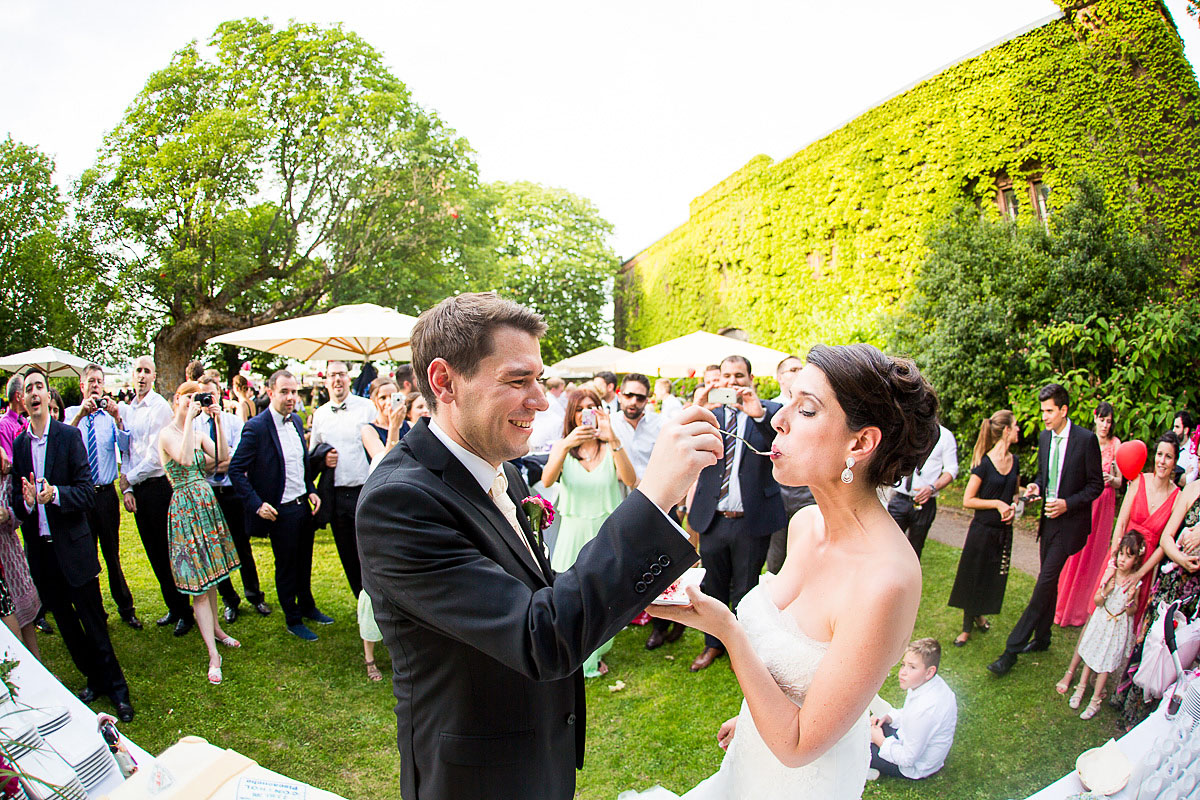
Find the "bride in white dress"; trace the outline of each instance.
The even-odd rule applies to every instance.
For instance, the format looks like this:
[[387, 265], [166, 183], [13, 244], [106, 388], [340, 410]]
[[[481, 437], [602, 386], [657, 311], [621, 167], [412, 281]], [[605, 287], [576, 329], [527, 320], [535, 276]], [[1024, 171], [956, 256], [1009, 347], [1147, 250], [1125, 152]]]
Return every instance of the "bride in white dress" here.
[[[872, 346], [814, 346], [792, 388], [793, 399], [776, 414], [772, 423], [777, 433], [771, 453], [774, 477], [784, 485], [809, 485], [818, 504], [795, 514], [789, 526], [787, 558], [778, 576], [768, 577], [741, 600], [736, 618], [725, 605], [689, 586], [690, 606], [654, 606], [651, 613], [716, 635], [724, 643], [745, 698], [739, 715], [721, 725], [717, 743], [727, 750], [719, 771], [682, 796], [688, 800], [847, 800], [861, 797], [870, 758], [867, 706], [909, 643], [919, 604], [922, 574], [915, 552], [878, 499], [876, 486], [893, 484], [922, 464], [938, 439], [937, 398], [911, 362], [888, 357]], [[639, 794], [624, 792], [618, 800], [678, 797], [660, 786]]]

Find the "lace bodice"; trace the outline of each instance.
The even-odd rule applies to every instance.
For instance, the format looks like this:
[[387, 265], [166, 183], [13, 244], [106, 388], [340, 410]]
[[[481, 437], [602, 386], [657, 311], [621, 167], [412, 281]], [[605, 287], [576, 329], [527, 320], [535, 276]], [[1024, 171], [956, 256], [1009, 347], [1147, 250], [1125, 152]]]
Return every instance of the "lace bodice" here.
[[828, 644], [813, 639], [803, 632], [793, 617], [776, 607], [764, 582], [747, 594], [738, 606], [738, 616], [755, 650], [779, 685], [797, 706], [801, 705], [819, 665], [828, 650]]

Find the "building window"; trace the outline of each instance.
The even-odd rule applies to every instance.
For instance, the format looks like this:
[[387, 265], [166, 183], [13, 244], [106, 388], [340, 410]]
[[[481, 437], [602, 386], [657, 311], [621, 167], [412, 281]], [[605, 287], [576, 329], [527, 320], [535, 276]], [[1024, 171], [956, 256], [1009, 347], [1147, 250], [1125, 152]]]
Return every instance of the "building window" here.
[[1001, 211], [1007, 218], [1013, 221], [1017, 220], [1019, 213], [1018, 197], [1013, 187], [1010, 186], [1005, 188], [1001, 189]]
[[1044, 185], [1041, 181], [1034, 181], [1031, 185], [1031, 192], [1033, 200], [1035, 213], [1038, 219], [1043, 222], [1048, 221], [1050, 214], [1050, 208], [1049, 201], [1050, 189]]

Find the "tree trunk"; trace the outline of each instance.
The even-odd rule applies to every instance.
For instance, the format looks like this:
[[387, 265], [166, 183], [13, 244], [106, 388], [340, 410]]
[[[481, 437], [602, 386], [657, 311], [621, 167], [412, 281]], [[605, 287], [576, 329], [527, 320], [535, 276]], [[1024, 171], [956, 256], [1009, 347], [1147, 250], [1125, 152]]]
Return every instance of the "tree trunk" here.
[[154, 336], [154, 356], [157, 374], [157, 391], [169, 399], [179, 385], [184, 381], [186, 366], [196, 355], [210, 334], [191, 326], [177, 324], [165, 326]]

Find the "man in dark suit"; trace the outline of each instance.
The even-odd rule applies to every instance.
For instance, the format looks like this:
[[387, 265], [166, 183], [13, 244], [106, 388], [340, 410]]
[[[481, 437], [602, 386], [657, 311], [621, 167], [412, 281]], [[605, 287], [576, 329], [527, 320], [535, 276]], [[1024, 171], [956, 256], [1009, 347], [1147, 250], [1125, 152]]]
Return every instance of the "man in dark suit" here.
[[14, 440], [11, 506], [21, 523], [31, 576], [47, 610], [54, 614], [68, 652], [88, 682], [78, 697], [88, 704], [101, 694], [108, 695], [122, 721], [131, 721], [134, 716], [128, 686], [114, 652], [107, 629], [98, 578], [100, 570], [96, 541], [87, 525], [87, 513], [95, 506], [96, 495], [86, 450], [79, 430], [50, 418], [48, 380], [40, 370], [32, 369], [24, 375], [24, 399], [30, 426]]
[[696, 560], [696, 552], [666, 514], [704, 467], [715, 462], [720, 445], [710, 412], [690, 409], [664, 427], [642, 485], [616, 509], [570, 570], [555, 575], [521, 505], [529, 490], [509, 460], [526, 454], [534, 414], [548, 405], [538, 381], [542, 368], [538, 341], [546, 326], [539, 315], [490, 292], [449, 298], [423, 314], [412, 332], [413, 364], [420, 389], [434, 411], [381, 460], [362, 490], [356, 519], [363, 581], [392, 660], [401, 768], [401, 795], [407, 800], [461, 800], [465, 798], [567, 800], [574, 795], [575, 771], [583, 762], [585, 723], [582, 662]]
[[1092, 431], [1074, 424], [1068, 419], [1069, 395], [1061, 385], [1051, 383], [1038, 392], [1045, 429], [1039, 437], [1037, 478], [1026, 490], [1025, 501], [1030, 503], [1045, 497], [1038, 529], [1040, 569], [1029, 604], [1008, 638], [1005, 651], [987, 668], [999, 677], [1005, 675], [1016, 662], [1019, 654], [1047, 650], [1049, 646], [1060, 574], [1067, 558], [1083, 548], [1091, 529], [1091, 505], [1104, 488], [1098, 439]]
[[[719, 389], [737, 394], [732, 403], [719, 405], [713, 412], [723, 433], [724, 447], [721, 460], [701, 473], [688, 513], [688, 524], [700, 534], [700, 552], [706, 572], [701, 588], [705, 593], [735, 608], [741, 599], [758, 581], [767, 556], [772, 533], [786, 527], [787, 519], [778, 484], [773, 478], [771, 461], [750, 451], [739, 437], [759, 451], [770, 452], [775, 434], [770, 421], [781, 405], [757, 398], [750, 363], [744, 356], [727, 356], [721, 364], [721, 378], [699, 390], [694, 402], [701, 405], [713, 402]], [[705, 634], [705, 648], [689, 666], [693, 672], [705, 669], [726, 652], [718, 638]]]
[[269, 536], [275, 560], [275, 583], [287, 630], [305, 641], [315, 641], [319, 637], [303, 623], [305, 619], [330, 625], [334, 620], [317, 609], [311, 590], [311, 574], [314, 534], [312, 519], [320, 507], [320, 500], [306, 470], [306, 444], [300, 418], [293, 412], [298, 396], [298, 384], [291, 372], [280, 370], [271, 375], [268, 381], [269, 407], [246, 423], [237, 449], [231, 460], [228, 474], [246, 510], [246, 526], [249, 534]]

